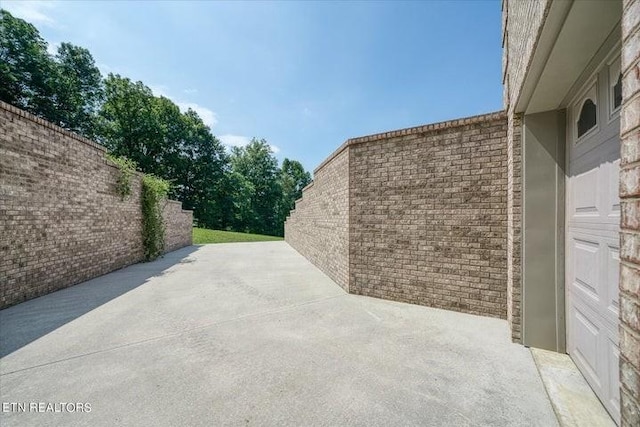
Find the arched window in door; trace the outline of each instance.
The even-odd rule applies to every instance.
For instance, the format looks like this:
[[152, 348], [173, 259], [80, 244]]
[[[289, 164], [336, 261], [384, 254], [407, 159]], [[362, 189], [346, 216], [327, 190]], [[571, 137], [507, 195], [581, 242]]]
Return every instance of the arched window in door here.
[[619, 74], [618, 77], [617, 81], [613, 87], [613, 109], [616, 110], [621, 106], [622, 100], [622, 74]]
[[596, 126], [597, 122], [597, 106], [591, 98], [587, 98], [582, 105], [577, 123], [577, 134], [578, 138], [582, 137], [585, 134], [590, 130]]
[[610, 113], [612, 114], [618, 111], [621, 106], [622, 102], [622, 84], [621, 61], [620, 57], [618, 57], [609, 64], [609, 82], [608, 86], [610, 103]]

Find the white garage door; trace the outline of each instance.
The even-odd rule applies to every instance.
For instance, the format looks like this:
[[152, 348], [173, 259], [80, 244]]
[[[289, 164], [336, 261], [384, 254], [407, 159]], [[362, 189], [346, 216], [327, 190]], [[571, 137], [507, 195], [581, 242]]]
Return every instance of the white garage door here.
[[568, 157], [566, 211], [567, 224], [566, 237], [567, 341], [569, 353], [613, 418], [619, 423], [618, 312], [619, 233], [620, 209], [618, 194], [619, 154], [620, 141], [619, 132], [619, 107], [621, 99], [619, 79], [620, 69], [619, 57], [602, 64], [599, 72], [588, 82], [571, 107], [568, 116], [567, 150]]

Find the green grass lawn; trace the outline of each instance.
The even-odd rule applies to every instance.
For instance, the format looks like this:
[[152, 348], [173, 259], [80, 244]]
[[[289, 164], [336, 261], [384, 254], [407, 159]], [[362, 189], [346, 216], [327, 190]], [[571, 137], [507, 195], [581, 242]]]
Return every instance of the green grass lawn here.
[[193, 244], [227, 243], [236, 242], [250, 242], [273, 241], [279, 241], [284, 239], [282, 237], [263, 235], [245, 233], [206, 229], [202, 228], [193, 228]]

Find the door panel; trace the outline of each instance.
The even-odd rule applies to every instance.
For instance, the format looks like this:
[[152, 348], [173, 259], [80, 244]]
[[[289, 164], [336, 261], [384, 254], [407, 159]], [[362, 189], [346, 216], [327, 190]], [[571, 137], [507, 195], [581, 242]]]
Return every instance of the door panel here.
[[[608, 67], [604, 66], [588, 86], [591, 94], [595, 83], [600, 94], [598, 107], [597, 126], [581, 139], [575, 138], [575, 121], [568, 120], [567, 139], [566, 248], [565, 265], [567, 301], [567, 350], [591, 386], [613, 418], [619, 422], [619, 392], [618, 343], [619, 299], [618, 294], [620, 205], [618, 195], [619, 155], [619, 118], [611, 116], [606, 94]], [[583, 100], [578, 99], [575, 105], [580, 106]], [[576, 117], [576, 111], [572, 111], [570, 117]]]
[[619, 224], [620, 220], [620, 201], [618, 195], [618, 188], [619, 184], [618, 180], [620, 167], [620, 159], [619, 159], [611, 163], [608, 173], [609, 177], [608, 200], [607, 199], [608, 220], [615, 224]]
[[598, 218], [601, 216], [600, 209], [598, 185], [600, 181], [599, 178], [599, 169], [593, 169], [576, 176], [572, 181], [572, 195], [573, 205], [570, 214], [574, 220], [578, 220], [588, 218]]
[[607, 294], [606, 305], [607, 315], [611, 324], [616, 325], [619, 318], [619, 293], [618, 289], [619, 267], [620, 260], [619, 257], [619, 248], [616, 242], [609, 241], [607, 245], [606, 264], [607, 262], [606, 270], [607, 276], [606, 280], [607, 286], [606, 290]]
[[572, 240], [573, 242], [573, 261], [574, 280], [571, 284], [574, 288], [574, 292], [583, 294], [583, 299], [592, 301], [594, 305], [599, 304], [601, 292], [599, 288], [599, 264], [598, 260], [599, 256], [599, 245], [595, 237], [585, 236], [581, 238], [574, 235]]
[[589, 309], [577, 303], [573, 304], [571, 316], [573, 323], [573, 329], [570, 331], [574, 344], [571, 348], [574, 358], [584, 373], [593, 384], [599, 388], [601, 384], [599, 372], [601, 371], [601, 362], [598, 351], [601, 329], [598, 325], [592, 322], [593, 314], [589, 313]]
[[609, 370], [608, 374], [608, 378], [613, 379], [609, 381], [608, 387], [609, 385], [608, 393], [609, 399], [608, 403], [618, 415], [620, 412], [620, 404], [619, 383], [618, 379], [619, 373], [619, 350], [617, 340], [609, 339], [607, 343], [608, 347], [607, 355], [608, 359], [608, 366]]

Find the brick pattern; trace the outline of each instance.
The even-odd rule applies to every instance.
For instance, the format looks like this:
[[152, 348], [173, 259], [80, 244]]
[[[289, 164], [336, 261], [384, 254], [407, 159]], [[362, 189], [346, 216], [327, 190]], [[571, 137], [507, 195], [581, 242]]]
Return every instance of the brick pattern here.
[[300, 253], [308, 259], [348, 292], [348, 272], [349, 254], [348, 231], [349, 220], [348, 203], [349, 179], [349, 150], [343, 147], [335, 153], [314, 171], [314, 182], [304, 189], [302, 198], [296, 202], [295, 210], [291, 212], [285, 223], [285, 240]]
[[621, 235], [620, 308], [621, 323], [620, 334], [621, 417], [623, 426], [640, 426], [640, 0], [626, 0], [623, 5], [622, 26], [622, 51], [623, 101], [621, 113], [621, 167], [620, 176], [621, 220]]
[[529, 69], [538, 40], [542, 29], [542, 25], [553, 0], [524, 0], [510, 1], [503, 1], [502, 13], [503, 31], [503, 60], [502, 67], [504, 88], [504, 105], [515, 105], [518, 100], [525, 77]]
[[507, 214], [508, 218], [507, 243], [507, 317], [511, 330], [512, 340], [519, 343], [522, 339], [522, 321], [521, 314], [522, 292], [522, 122], [522, 115], [514, 112], [515, 106], [519, 99], [526, 74], [529, 70], [544, 21], [551, 5], [551, 0], [523, 0], [513, 1], [505, 0], [502, 4], [502, 29], [503, 49], [502, 62], [503, 84], [503, 101], [508, 120], [507, 155], [508, 159], [507, 174]]
[[506, 234], [507, 230], [506, 193], [507, 175], [506, 120], [502, 112], [468, 119], [351, 140], [350, 197], [350, 292], [364, 295], [501, 318], [506, 318]]
[[507, 140], [507, 319], [510, 325], [512, 340], [520, 343], [522, 338], [522, 321], [521, 314], [522, 292], [522, 163], [522, 115], [510, 113], [508, 117]]
[[316, 169], [314, 183], [305, 189], [285, 225], [285, 240], [348, 291], [353, 293], [502, 318], [506, 318], [507, 148], [507, 124], [504, 112], [484, 115], [350, 139]]
[[193, 216], [193, 212], [188, 210], [183, 210], [181, 202], [171, 200], [167, 200], [163, 210], [163, 219], [165, 226], [165, 252], [170, 252], [175, 250], [192, 244]]
[[[105, 160], [105, 149], [97, 144], [0, 101], [0, 309], [89, 279], [142, 260], [143, 254], [141, 233], [140, 180], [137, 176], [132, 181], [132, 196], [123, 202], [114, 190], [119, 171]], [[191, 243], [191, 212], [186, 212], [174, 203], [168, 203], [169, 209], [166, 214], [168, 225], [166, 246], [171, 250]]]

